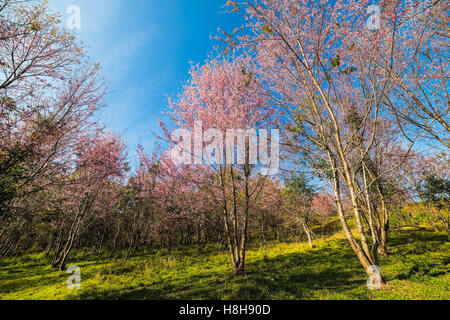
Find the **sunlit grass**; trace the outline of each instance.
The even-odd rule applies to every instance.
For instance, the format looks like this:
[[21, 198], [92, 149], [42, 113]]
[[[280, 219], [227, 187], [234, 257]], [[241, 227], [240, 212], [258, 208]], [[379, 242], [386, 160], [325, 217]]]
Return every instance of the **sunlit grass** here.
[[367, 290], [365, 273], [341, 234], [316, 241], [316, 249], [310, 249], [306, 243], [272, 243], [250, 247], [248, 253], [247, 276], [235, 278], [232, 274], [226, 249], [215, 245], [206, 246], [200, 254], [196, 247], [185, 247], [169, 253], [164, 249], [143, 249], [126, 262], [121, 256], [110, 261], [107, 253], [99, 257], [87, 251], [76, 252], [68, 264], [80, 266], [82, 274], [82, 290], [69, 290], [66, 285], [69, 274], [51, 269], [49, 261], [43, 254], [28, 255], [4, 261], [0, 265], [0, 299], [7, 299], [450, 299], [450, 274], [449, 270], [450, 246], [445, 234], [426, 232], [405, 232], [393, 234], [390, 248], [391, 256], [381, 260], [381, 269], [388, 282], [387, 289], [380, 291]]

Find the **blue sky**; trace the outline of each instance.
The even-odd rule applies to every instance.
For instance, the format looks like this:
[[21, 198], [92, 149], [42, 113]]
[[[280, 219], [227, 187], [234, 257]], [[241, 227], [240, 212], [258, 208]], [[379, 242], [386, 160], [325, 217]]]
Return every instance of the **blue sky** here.
[[50, 6], [62, 14], [62, 23], [66, 23], [69, 16], [66, 9], [71, 5], [77, 5], [81, 10], [81, 29], [77, 32], [80, 38], [87, 46], [90, 59], [101, 63], [109, 92], [106, 98], [107, 105], [99, 114], [101, 121], [123, 136], [124, 140], [128, 147], [130, 163], [135, 164], [135, 148], [140, 143], [150, 152], [156, 140], [153, 133], [159, 133], [158, 119], [165, 119], [164, 114], [167, 104], [167, 95], [175, 98], [182, 85], [188, 78], [189, 62], [202, 63], [213, 50], [213, 46], [218, 45], [217, 41], [210, 39], [210, 35], [218, 35], [217, 27], [230, 32], [236, 27], [242, 25], [242, 20], [236, 15], [229, 15], [223, 7], [227, 0], [50, 0]]

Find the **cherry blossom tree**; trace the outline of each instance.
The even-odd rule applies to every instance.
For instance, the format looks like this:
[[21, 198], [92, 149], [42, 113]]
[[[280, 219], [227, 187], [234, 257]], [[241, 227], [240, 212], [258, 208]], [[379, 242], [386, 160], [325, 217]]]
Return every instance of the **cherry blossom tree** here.
[[313, 187], [306, 182], [306, 178], [300, 175], [294, 175], [286, 180], [286, 186], [284, 190], [284, 195], [286, 200], [283, 208], [297, 220], [299, 221], [302, 228], [307, 236], [310, 247], [314, 249], [313, 240], [313, 233], [310, 227], [310, 222], [312, 219], [312, 210], [313, 200], [316, 192]]
[[[63, 271], [69, 255], [78, 237], [83, 231], [91, 220], [97, 218], [96, 213], [109, 209], [100, 207], [98, 202], [103, 192], [108, 191], [108, 185], [115, 180], [123, 178], [127, 166], [125, 160], [124, 145], [117, 137], [110, 133], [100, 132], [95, 132], [84, 136], [78, 141], [77, 150], [77, 157], [74, 170], [70, 177], [71, 183], [63, 188], [64, 206], [64, 215], [63, 219], [68, 219], [67, 224], [69, 228], [63, 245], [59, 249], [61, 250], [55, 250], [52, 265], [54, 267], [58, 266]], [[103, 206], [106, 202], [100, 202]]]
[[[19, 229], [30, 221], [35, 212], [29, 208], [30, 201], [37, 193], [53, 186], [59, 185], [73, 165], [73, 157], [78, 139], [95, 125], [92, 115], [102, 105], [103, 81], [99, 78], [99, 65], [93, 65], [85, 58], [82, 47], [73, 36], [61, 28], [57, 15], [49, 10], [44, 2], [28, 1], [3, 1], [0, 10], [0, 179], [0, 218], [2, 222], [2, 234], [17, 234]], [[18, 241], [6, 241], [2, 243], [13, 243]]]
[[312, 203], [312, 210], [319, 216], [323, 219], [327, 219], [329, 217], [334, 215], [336, 211], [336, 209], [335, 205], [332, 200], [331, 196], [326, 194], [320, 193], [322, 194], [318, 194], [313, 198]]
[[449, 115], [448, 73], [449, 69], [449, 44], [448, 15], [449, 5], [447, 1], [433, 0], [423, 1], [381, 1], [382, 17], [381, 32], [388, 33], [382, 37], [378, 37], [378, 41], [386, 43], [391, 49], [392, 54], [390, 58], [380, 56], [373, 60], [379, 72], [391, 75], [392, 92], [386, 98], [386, 103], [404, 129], [403, 134], [412, 141], [417, 133], [432, 140], [432, 145], [449, 147], [448, 137], [450, 132]]
[[[273, 123], [274, 113], [268, 102], [267, 95], [250, 67], [251, 58], [242, 56], [231, 58], [218, 58], [209, 62], [202, 67], [194, 66], [190, 73], [191, 78], [177, 101], [170, 101], [171, 117], [177, 127], [188, 129], [195, 133], [196, 123], [201, 123], [207, 129], [214, 129], [215, 134], [205, 133], [205, 141], [200, 141], [200, 147], [213, 146], [206, 153], [199, 156], [193, 148], [188, 150], [188, 156], [193, 158], [195, 164], [199, 159], [201, 164], [205, 159], [205, 163], [214, 173], [214, 186], [216, 190], [217, 199], [221, 204], [222, 217], [229, 248], [231, 261], [236, 275], [245, 274], [245, 254], [247, 245], [249, 216], [254, 199], [259, 193], [266, 177], [260, 176], [253, 184], [249, 183], [254, 175], [253, 170], [255, 166], [250, 162], [250, 137], [245, 137], [244, 158], [243, 164], [235, 164], [234, 160], [229, 160], [230, 153], [225, 146], [224, 139], [231, 129], [243, 130], [248, 132], [252, 130], [267, 128]], [[172, 139], [171, 132], [166, 131], [166, 136], [173, 142], [180, 142]]]
[[[287, 143], [293, 146], [293, 151], [309, 161], [309, 165], [329, 181], [333, 190], [342, 226], [350, 244], [365, 270], [370, 274], [372, 265], [378, 264], [377, 254], [381, 239], [377, 237], [374, 219], [377, 215], [369, 189], [373, 186], [379, 187], [380, 178], [400, 164], [401, 160], [387, 168], [374, 167], [374, 150], [383, 140], [384, 133], [396, 126], [395, 115], [389, 112], [387, 98], [394, 94], [392, 84], [398, 79], [394, 72], [380, 68], [381, 63], [389, 65], [400, 53], [393, 49], [402, 39], [392, 37], [392, 28], [384, 27], [374, 32], [366, 27], [368, 2], [340, 1], [282, 1], [256, 0], [246, 2], [238, 9], [247, 16], [251, 34], [243, 37], [240, 46], [249, 50], [258, 66], [258, 71], [270, 87], [273, 103], [281, 107], [291, 122], [286, 128], [293, 133]], [[343, 191], [349, 194], [360, 241], [354, 236], [347, 222], [342, 201]], [[402, 14], [392, 5], [382, 4], [387, 25]], [[388, 226], [388, 218], [385, 211], [381, 215], [380, 225]], [[380, 188], [377, 198], [384, 195]], [[420, 134], [411, 140], [416, 141]]]

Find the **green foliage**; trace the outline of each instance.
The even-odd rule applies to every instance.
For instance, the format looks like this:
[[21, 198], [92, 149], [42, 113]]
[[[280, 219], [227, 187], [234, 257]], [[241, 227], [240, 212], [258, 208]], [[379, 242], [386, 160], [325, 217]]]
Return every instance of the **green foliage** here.
[[39, 31], [41, 28], [40, 23], [38, 22], [34, 22], [36, 23], [32, 23], [30, 26], [30, 29], [35, 31]]
[[16, 148], [7, 154], [5, 153], [0, 153], [0, 217], [8, 201], [16, 197], [20, 191], [21, 187], [21, 183], [26, 176], [26, 161], [24, 160], [24, 156], [25, 152], [21, 148], [17, 146]]
[[445, 179], [439, 178], [433, 175], [426, 178], [421, 185], [419, 189], [419, 196], [427, 202], [431, 204], [440, 208], [446, 205], [447, 207], [450, 200], [450, 179]]
[[284, 190], [286, 196], [292, 199], [303, 199], [307, 202], [311, 202], [316, 193], [314, 187], [308, 184], [307, 179], [302, 175], [298, 174], [296, 175], [291, 175], [291, 177], [285, 181], [286, 188]]
[[343, 70], [342, 73], [348, 75], [353, 73], [357, 71], [358, 71], [358, 69], [352, 66], [350, 67], [348, 67]]
[[340, 55], [336, 55], [331, 61], [331, 63], [330, 63], [332, 67], [339, 67], [341, 64], [341, 59]]
[[316, 162], [313, 163], [313, 168], [319, 173], [318, 175], [322, 178], [324, 178], [328, 180], [332, 180], [333, 178], [333, 172], [331, 166], [326, 162], [322, 159], [317, 159]]
[[263, 25], [265, 26], [261, 27], [261, 31], [266, 34], [269, 35], [273, 35], [274, 31], [275, 30], [271, 27], [267, 25]]

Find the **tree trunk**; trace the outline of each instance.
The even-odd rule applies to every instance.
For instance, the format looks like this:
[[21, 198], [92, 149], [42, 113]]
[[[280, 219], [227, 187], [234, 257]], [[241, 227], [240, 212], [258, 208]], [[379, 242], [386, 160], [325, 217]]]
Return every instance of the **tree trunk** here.
[[[333, 176], [333, 187], [335, 198], [336, 203], [340, 220], [345, 234], [350, 245], [353, 251], [354, 251], [368, 276], [371, 277], [372, 275], [372, 263], [365, 253], [358, 244], [351, 231], [346, 220], [341, 198], [340, 193], [340, 186], [338, 172], [336, 167], [335, 162], [330, 153], [329, 158], [332, 170]], [[381, 276], [381, 284], [384, 285], [385, 281]]]
[[304, 220], [303, 218], [302, 225], [305, 233], [306, 233], [308, 240], [309, 245], [312, 250], [314, 247], [312, 237], [311, 231]]

